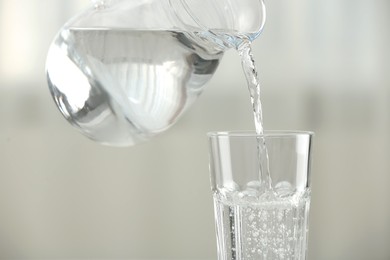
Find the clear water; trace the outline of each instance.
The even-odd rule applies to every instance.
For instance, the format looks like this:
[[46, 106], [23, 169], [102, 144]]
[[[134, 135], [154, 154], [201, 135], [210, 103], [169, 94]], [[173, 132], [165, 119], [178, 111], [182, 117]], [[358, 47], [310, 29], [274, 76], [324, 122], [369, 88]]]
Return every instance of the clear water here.
[[250, 41], [243, 41], [241, 45], [238, 48], [238, 52], [241, 58], [242, 67], [246, 78], [251, 101], [253, 109], [253, 114], [256, 132], [258, 135], [262, 135], [264, 131], [263, 124], [263, 116], [260, 91], [261, 91], [260, 84], [258, 77], [258, 72], [252, 52], [251, 45]]
[[276, 196], [271, 200], [262, 200], [261, 197], [251, 198], [242, 195], [242, 193], [234, 192], [235, 193], [224, 194], [218, 193], [214, 195], [214, 204], [216, 223], [218, 255], [220, 260], [292, 260], [305, 259], [307, 244], [308, 222], [307, 224], [310, 200], [308, 195], [302, 194], [296, 194], [285, 197], [280, 197]]
[[273, 196], [272, 186], [272, 182], [269, 169], [269, 160], [267, 148], [264, 136], [262, 136], [264, 132], [263, 121], [263, 115], [261, 99], [261, 89], [260, 82], [258, 76], [258, 71], [256, 67], [252, 52], [251, 45], [250, 41], [243, 40], [241, 44], [237, 48], [239, 54], [241, 58], [242, 67], [246, 78], [252, 106], [253, 110], [253, 115], [256, 133], [258, 135], [257, 142], [258, 142], [257, 146], [259, 162], [259, 180], [262, 184], [262, 190], [269, 195]]
[[137, 143], [165, 130], [173, 124], [202, 91], [205, 83], [209, 80], [216, 69], [222, 56], [222, 52], [204, 46], [200, 47], [183, 33], [168, 31], [140, 31], [121, 29], [109, 29], [68, 28], [61, 31], [50, 48], [47, 60], [47, 77], [52, 95], [60, 111], [69, 122], [84, 134], [98, 142], [105, 144], [123, 146]]

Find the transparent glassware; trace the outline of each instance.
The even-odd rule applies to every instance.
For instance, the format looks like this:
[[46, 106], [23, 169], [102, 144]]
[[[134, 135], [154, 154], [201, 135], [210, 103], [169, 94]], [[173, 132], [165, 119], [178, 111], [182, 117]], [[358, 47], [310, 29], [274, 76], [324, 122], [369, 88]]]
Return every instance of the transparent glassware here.
[[49, 49], [46, 66], [48, 85], [54, 100], [61, 113], [75, 128], [88, 137], [103, 144], [118, 146], [127, 146], [146, 140], [172, 126], [203, 91], [204, 86], [213, 75], [225, 51], [230, 48], [237, 48], [243, 40], [252, 41], [259, 36], [265, 21], [265, 8], [262, 0], [95, 0], [91, 6], [71, 19], [60, 30]]
[[[210, 147], [210, 163], [211, 185], [213, 193], [217, 242], [218, 260], [225, 260], [239, 259], [248, 260], [269, 260], [284, 259], [305, 260], [307, 253], [308, 220], [310, 201], [310, 169], [313, 132], [267, 132], [263, 135], [258, 135], [253, 132], [214, 132], [208, 134]], [[263, 140], [266, 144], [269, 170], [269, 176], [262, 177], [259, 167], [258, 146]], [[270, 188], [263, 190], [262, 182], [271, 183]]]

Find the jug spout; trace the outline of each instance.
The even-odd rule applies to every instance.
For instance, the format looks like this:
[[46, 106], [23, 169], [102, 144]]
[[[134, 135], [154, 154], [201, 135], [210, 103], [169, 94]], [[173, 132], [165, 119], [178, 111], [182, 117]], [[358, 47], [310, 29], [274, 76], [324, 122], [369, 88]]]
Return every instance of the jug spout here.
[[246, 40], [253, 41], [259, 36], [264, 26], [266, 18], [266, 10], [263, 0], [210, 0], [206, 1], [192, 0], [169, 0], [170, 5], [180, 21], [184, 26], [186, 30], [212, 41], [222, 47], [229, 48], [237, 48], [241, 44], [242, 40]]

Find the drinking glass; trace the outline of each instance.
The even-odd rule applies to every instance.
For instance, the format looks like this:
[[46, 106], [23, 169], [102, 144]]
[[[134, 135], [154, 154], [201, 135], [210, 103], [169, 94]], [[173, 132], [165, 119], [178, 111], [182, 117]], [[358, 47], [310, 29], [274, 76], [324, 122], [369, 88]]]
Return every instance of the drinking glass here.
[[299, 260], [306, 260], [307, 251], [308, 217], [310, 201], [310, 164], [313, 132], [271, 131], [258, 136], [255, 132], [212, 132], [207, 134], [209, 139], [211, 184], [213, 193], [218, 255], [218, 260], [274, 260], [278, 259]]

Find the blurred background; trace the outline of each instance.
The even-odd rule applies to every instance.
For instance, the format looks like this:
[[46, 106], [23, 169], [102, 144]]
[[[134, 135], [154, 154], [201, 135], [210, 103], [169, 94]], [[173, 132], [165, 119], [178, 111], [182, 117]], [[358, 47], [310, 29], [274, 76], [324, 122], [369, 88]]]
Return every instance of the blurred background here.
[[[58, 29], [72, 16], [89, 4], [89, 0], [0, 0], [0, 259], [55, 259], [89, 258], [110, 259], [216, 259], [212, 198], [209, 186], [207, 132], [213, 130], [231, 130], [254, 129], [246, 83], [236, 54], [233, 50], [226, 54], [217, 72], [199, 99], [177, 125], [149, 142], [128, 148], [111, 148], [98, 145], [82, 136], [66, 122], [56, 108], [48, 90], [45, 74], [45, 57], [51, 41]], [[265, 129], [312, 130], [316, 132], [312, 184], [313, 188], [310, 226], [309, 259], [326, 260], [390, 260], [390, 52], [390, 2], [386, 0], [334, 0], [320, 1], [298, 0], [267, 0], [268, 20], [263, 34], [254, 44], [254, 54], [261, 73]]]

